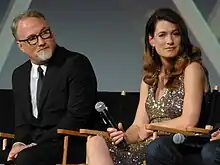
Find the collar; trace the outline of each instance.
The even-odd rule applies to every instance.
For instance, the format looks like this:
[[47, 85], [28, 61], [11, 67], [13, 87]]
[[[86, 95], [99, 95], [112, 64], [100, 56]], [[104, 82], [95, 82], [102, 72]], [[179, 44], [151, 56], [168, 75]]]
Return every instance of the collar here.
[[[37, 65], [33, 63], [31, 63], [32, 65], [32, 70], [31, 68], [32, 72], [32, 77], [34, 78], [38, 78], [38, 70], [37, 70], [39, 66], [39, 65]], [[45, 65], [40, 65], [42, 69], [43, 69], [43, 74], [45, 75], [47, 68], [47, 66]]]

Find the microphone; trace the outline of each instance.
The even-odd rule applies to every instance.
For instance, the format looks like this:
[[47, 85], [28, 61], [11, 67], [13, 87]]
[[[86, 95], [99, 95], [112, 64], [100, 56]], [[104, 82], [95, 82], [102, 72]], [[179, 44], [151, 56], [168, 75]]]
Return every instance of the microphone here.
[[[97, 102], [95, 106], [95, 108], [100, 115], [105, 125], [109, 126], [107, 127], [112, 127], [117, 129], [118, 131], [118, 126], [115, 121], [114, 121], [112, 117], [108, 112], [108, 107], [106, 107], [106, 106], [103, 102], [99, 101], [101, 102]], [[123, 139], [120, 143], [119, 146], [123, 148], [126, 148], [127, 146], [127, 144], [124, 138]]]
[[173, 136], [173, 140], [174, 144], [186, 146], [196, 148], [202, 148], [205, 144], [209, 142], [211, 137], [208, 133], [208, 135], [194, 136], [186, 136], [180, 133], [175, 134]]

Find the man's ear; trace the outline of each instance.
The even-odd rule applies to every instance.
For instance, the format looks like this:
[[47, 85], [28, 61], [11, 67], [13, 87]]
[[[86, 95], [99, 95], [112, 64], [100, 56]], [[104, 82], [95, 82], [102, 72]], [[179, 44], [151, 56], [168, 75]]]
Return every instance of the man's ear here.
[[151, 46], [154, 47], [155, 47], [155, 43], [153, 42], [155, 42], [153, 37], [149, 35], [148, 39]]
[[55, 38], [55, 34], [52, 32], [51, 31], [51, 35], [54, 39]]
[[19, 49], [23, 52], [25, 52], [23, 46], [23, 44], [18, 41], [16, 41], [16, 45], [17, 44]]

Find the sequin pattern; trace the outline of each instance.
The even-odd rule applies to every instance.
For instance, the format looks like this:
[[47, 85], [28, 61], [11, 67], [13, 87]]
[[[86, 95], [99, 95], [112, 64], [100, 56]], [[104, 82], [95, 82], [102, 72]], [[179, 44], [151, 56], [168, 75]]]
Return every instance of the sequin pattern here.
[[[155, 93], [153, 87], [149, 87], [147, 100], [146, 101], [146, 109], [148, 113], [149, 117], [151, 123], [163, 121], [175, 118], [181, 115], [182, 111], [184, 95], [183, 75], [181, 75], [177, 81], [178, 85], [176, 88], [172, 89], [166, 89], [164, 94], [157, 102], [154, 97]], [[139, 142], [134, 144], [130, 144], [128, 148], [126, 149], [122, 149], [114, 145], [111, 141], [107, 140], [106, 141], [107, 145], [108, 145], [111, 156], [115, 165], [142, 165], [146, 157], [145, 154], [146, 149], [147, 145], [153, 140], [150, 137], [147, 141]]]
[[155, 99], [155, 95], [154, 88], [152, 87], [149, 88], [148, 97], [146, 103], [147, 111], [149, 116], [150, 122], [151, 123], [158, 122], [171, 119], [178, 117], [182, 114], [182, 110], [184, 98], [184, 92], [183, 75], [181, 75], [176, 83], [178, 83], [178, 85], [176, 88], [170, 89], [166, 88], [164, 93], [163, 95], [160, 99], [156, 101]]

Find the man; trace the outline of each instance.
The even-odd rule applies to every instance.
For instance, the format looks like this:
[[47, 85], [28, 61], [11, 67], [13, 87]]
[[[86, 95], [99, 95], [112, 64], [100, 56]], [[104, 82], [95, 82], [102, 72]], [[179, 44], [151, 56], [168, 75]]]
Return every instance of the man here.
[[[56, 44], [54, 36], [48, 23], [43, 14], [37, 11], [30, 10], [15, 17], [12, 24], [11, 29], [19, 49], [27, 55], [29, 60], [14, 70], [12, 78], [12, 83], [15, 105], [15, 141], [8, 156], [8, 161], [15, 160], [17, 165], [50, 165], [61, 162], [62, 148], [62, 144], [63, 138], [56, 133], [57, 128], [73, 129], [88, 128], [88, 124], [89, 118], [93, 111], [97, 89], [97, 84], [95, 75], [92, 67], [89, 61], [85, 56], [75, 52], [72, 52]], [[77, 141], [74, 145], [74, 149], [77, 150], [79, 145]]]
[[201, 154], [203, 161], [205, 165], [220, 165], [220, 131], [218, 128], [218, 130], [213, 133], [212, 133], [210, 142], [205, 145], [202, 150]]
[[[153, 141], [148, 145], [146, 153], [147, 155], [147, 165], [175, 165], [184, 164], [203, 165], [220, 165], [220, 130], [215, 128], [215, 132], [211, 134], [211, 137], [210, 142], [206, 143], [202, 148], [191, 147], [187, 146], [180, 146], [172, 142], [172, 136], [164, 136], [157, 139]], [[192, 159], [188, 159], [184, 160], [189, 162], [183, 162], [183, 155], [187, 155], [187, 153], [191, 153], [193, 152], [197, 154], [201, 153], [199, 152], [201, 151], [201, 152], [202, 159], [197, 157], [191, 158], [193, 157], [188, 157]]]

